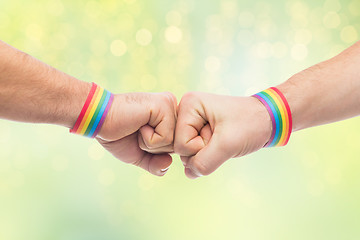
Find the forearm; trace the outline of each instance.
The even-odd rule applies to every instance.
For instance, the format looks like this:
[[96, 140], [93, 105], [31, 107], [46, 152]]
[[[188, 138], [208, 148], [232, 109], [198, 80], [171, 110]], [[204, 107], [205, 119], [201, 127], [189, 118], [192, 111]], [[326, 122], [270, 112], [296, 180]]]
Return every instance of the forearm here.
[[76, 79], [39, 61], [28, 55], [15, 49], [8, 45], [0, 41], [0, 118], [17, 121], [39, 123], [45, 123], [56, 124], [71, 128], [75, 122], [91, 87], [91, 84]]
[[360, 114], [360, 41], [337, 56], [327, 61], [318, 64], [295, 75], [286, 82], [278, 86], [278, 89], [283, 92], [289, 103], [293, 117], [293, 131], [350, 118]]

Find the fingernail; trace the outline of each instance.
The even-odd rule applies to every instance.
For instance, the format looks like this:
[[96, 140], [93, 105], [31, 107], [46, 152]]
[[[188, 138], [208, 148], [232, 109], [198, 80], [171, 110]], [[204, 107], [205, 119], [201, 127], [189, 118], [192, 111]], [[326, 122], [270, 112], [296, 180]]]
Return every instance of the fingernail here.
[[185, 170], [187, 174], [187, 176], [191, 179], [195, 179], [200, 177], [202, 176], [197, 175], [192, 169], [188, 168], [185, 169]]
[[162, 174], [163, 173], [168, 171], [169, 169], [169, 167], [168, 167], [164, 169], [161, 169]]

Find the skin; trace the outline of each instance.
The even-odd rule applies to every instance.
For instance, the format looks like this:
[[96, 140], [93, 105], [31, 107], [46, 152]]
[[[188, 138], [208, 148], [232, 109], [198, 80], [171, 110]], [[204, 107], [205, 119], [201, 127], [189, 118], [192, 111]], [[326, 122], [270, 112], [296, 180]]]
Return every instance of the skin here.
[[[127, 163], [141, 167], [155, 175], [161, 176], [165, 174], [172, 161], [170, 154], [174, 151], [180, 155], [185, 168], [185, 174], [191, 179], [210, 174], [229, 159], [243, 156], [261, 149], [269, 140], [272, 130], [271, 120], [265, 107], [254, 97], [235, 97], [196, 92], [191, 92], [184, 95], [178, 107], [175, 97], [170, 93], [138, 93], [116, 94], [108, 115], [96, 140], [117, 158]], [[0, 113], [0, 118], [17, 121], [55, 124], [71, 128], [75, 122], [91, 87], [91, 83], [86, 83], [59, 71], [0, 41]], [[292, 111], [293, 121], [293, 131], [296, 131], [357, 116], [360, 114], [360, 56], [360, 41], [334, 58], [311, 67], [295, 75], [277, 87], [286, 97]]]
[[[83, 106], [91, 87], [91, 83], [83, 82], [47, 65], [32, 57], [0, 41], [0, 118], [9, 120], [33, 123], [44, 123], [60, 125], [69, 128], [73, 127]], [[124, 162], [138, 166], [157, 176], [163, 176], [173, 160], [169, 154], [173, 152], [173, 142], [176, 119], [176, 110], [177, 102], [175, 97], [170, 93], [128, 93], [126, 94], [116, 94], [113, 103], [102, 127], [96, 139], [100, 144], [117, 158]]]
[[[180, 155], [185, 168], [185, 175], [192, 179], [211, 174], [228, 159], [243, 156], [261, 149], [269, 140], [272, 130], [271, 120], [265, 107], [255, 97], [234, 97], [195, 92], [191, 92], [183, 96], [178, 107], [178, 120], [176, 128], [174, 150]], [[291, 108], [293, 119], [293, 131], [296, 131], [324, 124], [335, 122], [360, 115], [360, 41], [333, 58], [309, 68], [295, 75], [285, 82], [277, 87], [285, 96]]]

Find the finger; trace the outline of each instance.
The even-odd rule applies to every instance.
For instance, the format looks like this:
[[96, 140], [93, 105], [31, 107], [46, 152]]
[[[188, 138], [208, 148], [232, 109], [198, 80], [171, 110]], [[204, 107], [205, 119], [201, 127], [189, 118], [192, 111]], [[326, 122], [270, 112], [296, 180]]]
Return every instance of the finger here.
[[98, 142], [115, 157], [120, 160], [126, 163], [136, 165], [148, 171], [153, 174], [158, 176], [162, 176], [166, 173], [166, 169], [171, 165], [172, 161], [171, 156], [167, 154], [157, 155], [152, 154], [141, 150], [138, 144], [137, 137], [137, 133], [135, 133], [130, 135], [119, 140], [110, 142], [97, 138]]
[[213, 133], [211, 129], [211, 128], [210, 124], [207, 124], [201, 129], [200, 134], [200, 135], [204, 143], [204, 145], [207, 145], [211, 138]]
[[177, 106], [178, 108], [177, 100], [176, 96], [173, 93], [169, 92], [164, 92], [165, 95], [166, 93], [166, 95], [172, 103], [173, 105], [173, 107], [175, 118], [177, 117]]
[[151, 113], [150, 118], [147, 125], [141, 127], [139, 131], [142, 136], [144, 142], [148, 149], [154, 149], [162, 147], [167, 146], [173, 143], [175, 129], [176, 119], [176, 99], [174, 95], [170, 93], [160, 93], [158, 96], [157, 101], [154, 102], [155, 106]]
[[144, 141], [142, 135], [140, 134], [138, 134], [138, 139], [139, 147], [143, 150], [147, 152], [155, 154], [164, 153], [173, 153], [173, 144], [170, 144], [170, 145], [158, 148], [152, 149], [149, 148]]
[[172, 157], [168, 154], [157, 154], [157, 155], [145, 152], [144, 156], [143, 157], [139, 162], [135, 162], [134, 165], [138, 166], [148, 171], [153, 174], [158, 176], [162, 176], [165, 175], [169, 168], [172, 162]]
[[209, 142], [209, 143], [194, 156], [190, 157], [188, 161], [186, 166], [187, 170], [186, 175], [190, 178], [194, 178], [199, 177], [210, 174], [214, 171], [227, 160], [233, 157], [234, 153], [228, 147], [226, 142], [221, 141], [221, 135], [214, 133]]
[[[165, 119], [157, 125], [155, 129], [152, 126], [148, 125], [142, 126], [139, 130], [141, 137], [146, 149], [151, 150], [156, 149], [170, 145], [173, 143], [174, 134], [174, 130], [173, 130], [175, 127], [171, 127], [174, 128], [172, 129], [165, 130], [165, 126], [168, 125], [175, 125], [175, 121]], [[171, 122], [166, 122], [169, 121]]]
[[193, 179], [197, 178], [198, 176], [193, 173], [190, 168], [187, 167], [188, 162], [189, 162], [190, 157], [182, 156], [180, 156], [180, 158], [184, 166], [184, 172], [185, 174], [188, 178]]
[[190, 179], [195, 179], [200, 177], [194, 173], [190, 168], [185, 167], [184, 172], [187, 178], [188, 177]]
[[194, 102], [187, 100], [189, 98], [185, 96], [185, 100], [182, 99], [179, 105], [178, 110], [178, 120], [176, 124], [175, 136], [174, 145], [175, 152], [182, 156], [190, 156], [195, 154], [201, 149], [205, 146], [204, 142], [202, 138], [199, 134], [203, 128], [207, 124], [207, 120], [199, 113], [202, 109], [194, 104]]
[[180, 156], [180, 158], [182, 162], [182, 163], [184, 166], [185, 168], [189, 160], [189, 157], [185, 156]]

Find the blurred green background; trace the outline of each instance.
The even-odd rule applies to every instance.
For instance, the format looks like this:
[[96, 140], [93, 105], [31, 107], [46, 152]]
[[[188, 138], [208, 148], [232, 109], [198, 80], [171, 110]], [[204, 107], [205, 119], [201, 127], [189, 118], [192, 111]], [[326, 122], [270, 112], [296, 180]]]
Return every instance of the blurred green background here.
[[[288, 146], [280, 149], [266, 149], [241, 159], [230, 160], [212, 175], [195, 181], [186, 180], [179, 158], [175, 156], [172, 167], [164, 178], [158, 178], [132, 166], [127, 166], [113, 158], [93, 141], [69, 134], [66, 128], [0, 121], [0, 240], [41, 239], [63, 240], [164, 239], [180, 240], [187, 239], [293, 239], [360, 239], [360, 118], [355, 119], [294, 133]], [[175, 0], [165, 1], [143, 0], [114, 0], [92, 1], [68, 0], [0, 0], [0, 39], [79, 79], [96, 82], [116, 93], [138, 91], [171, 91], [180, 99], [185, 92], [194, 90], [233, 95], [250, 95], [267, 87], [281, 83], [298, 71], [335, 55], [360, 38], [360, 0], [284, 1], [236, 0]]]

